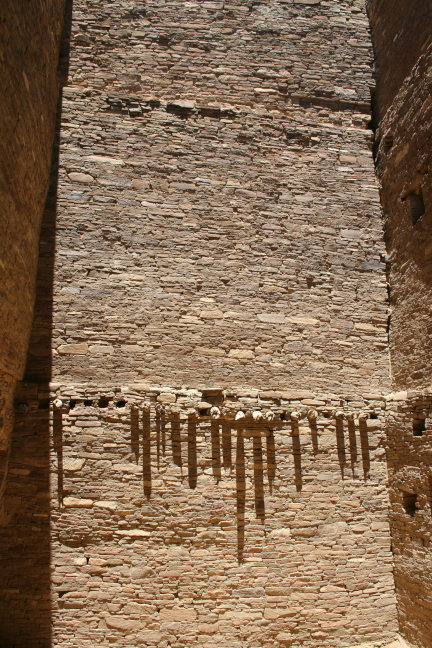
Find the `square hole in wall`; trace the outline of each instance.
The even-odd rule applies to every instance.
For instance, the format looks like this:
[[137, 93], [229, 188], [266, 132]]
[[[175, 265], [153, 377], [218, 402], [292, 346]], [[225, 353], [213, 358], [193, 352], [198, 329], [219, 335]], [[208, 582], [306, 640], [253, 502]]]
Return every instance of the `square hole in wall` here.
[[413, 421], [413, 426], [412, 428], [413, 432], [413, 436], [419, 437], [423, 436], [423, 434], [426, 429], [426, 425], [425, 418], [421, 417], [423, 418], [415, 418]]
[[410, 193], [408, 197], [410, 205], [412, 221], [412, 223], [414, 226], [425, 212], [425, 206], [421, 189], [419, 189], [419, 193]]
[[224, 404], [224, 397], [222, 388], [210, 388], [202, 390], [202, 394], [203, 400], [213, 405], [219, 406]]
[[417, 494], [408, 492], [402, 491], [402, 504], [405, 511], [409, 516], [414, 516], [417, 510], [416, 506], [417, 498]]
[[390, 134], [386, 134], [383, 139], [382, 144], [383, 153], [387, 155], [390, 151], [393, 145], [393, 136]]
[[431, 516], [432, 514], [432, 476], [429, 476], [428, 479], [428, 484], [429, 488], [428, 497], [430, 508]]

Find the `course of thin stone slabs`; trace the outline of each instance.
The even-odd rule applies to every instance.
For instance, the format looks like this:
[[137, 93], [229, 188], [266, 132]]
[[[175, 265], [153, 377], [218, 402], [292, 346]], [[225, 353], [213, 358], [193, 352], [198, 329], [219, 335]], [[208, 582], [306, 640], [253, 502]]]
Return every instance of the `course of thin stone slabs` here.
[[[312, 646], [330, 638], [333, 645], [346, 646], [354, 632], [357, 642], [389, 643], [397, 629], [388, 525], [382, 399], [340, 402], [338, 396], [321, 400], [308, 392], [235, 392], [184, 390], [177, 391], [133, 385], [111, 392], [83, 386], [52, 389], [50, 410], [46, 410], [46, 392], [22, 405], [12, 466], [17, 481], [10, 484], [10, 498], [19, 481], [24, 492], [26, 479], [23, 468], [45, 474], [47, 455], [32, 444], [31, 426], [41, 427], [45, 412], [50, 412], [51, 500], [45, 501], [27, 485], [28, 517], [22, 516], [22, 542], [45, 504], [50, 506], [53, 645], [132, 645], [212, 645], [214, 641], [235, 646], [261, 644], [273, 647], [290, 643]], [[9, 612], [17, 624], [35, 601], [35, 574], [44, 574], [39, 535], [28, 548], [31, 564], [28, 589], [21, 587]], [[35, 619], [35, 634], [43, 621]], [[39, 598], [46, 596], [40, 581]]]
[[[50, 352], [41, 344], [46, 303], [37, 306], [29, 378], [21, 398], [8, 504], [19, 534], [2, 538], [10, 551], [20, 545], [30, 567], [22, 586], [12, 566], [4, 615], [10, 625], [33, 628], [32, 648], [48, 641], [66, 648], [89, 648], [94, 645], [183, 647], [224, 645], [236, 648], [294, 645], [318, 648], [326, 641], [339, 648], [367, 642], [390, 643], [397, 629], [387, 511], [383, 393], [388, 387], [386, 276], [378, 191], [374, 175], [370, 124], [371, 46], [362, 2], [182, 2], [79, 2], [74, 4], [69, 79], [63, 94], [58, 181], [51, 237], [53, 254], [43, 257], [54, 272]], [[18, 485], [33, 506], [21, 508]]]

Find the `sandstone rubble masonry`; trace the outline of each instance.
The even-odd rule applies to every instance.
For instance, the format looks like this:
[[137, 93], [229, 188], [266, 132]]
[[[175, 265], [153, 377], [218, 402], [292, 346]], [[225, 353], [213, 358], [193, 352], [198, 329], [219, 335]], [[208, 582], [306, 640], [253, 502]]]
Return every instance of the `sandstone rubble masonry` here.
[[35, 3], [25, 3], [12, 0], [2, 0], [0, 11], [0, 83], [2, 98], [2, 114], [0, 122], [0, 256], [1, 264], [0, 303], [0, 499], [2, 491], [3, 478], [6, 471], [12, 425], [12, 401], [16, 382], [23, 377], [33, 312], [40, 223], [47, 191], [59, 85], [57, 71], [60, 37], [63, 14], [63, 1], [45, 0]]
[[[26, 574], [8, 565], [2, 620], [12, 644], [21, 628], [20, 646], [89, 647], [94, 645], [229, 648], [332, 645], [338, 648], [370, 642], [381, 645], [393, 639], [397, 624], [387, 512], [383, 392], [388, 390], [386, 278], [378, 193], [371, 154], [370, 105], [372, 51], [363, 1], [319, 0], [252, 2], [75, 1], [69, 81], [64, 94], [57, 210], [52, 359], [41, 356], [44, 306], [37, 311], [29, 358], [29, 381], [16, 396], [29, 408], [17, 421], [7, 502], [18, 533], [2, 532], [2, 546], [25, 557]], [[30, 610], [45, 610], [38, 620]]]
[[390, 285], [391, 327], [390, 342], [392, 373], [395, 389], [423, 389], [432, 384], [431, 359], [431, 344], [432, 334], [429, 323], [432, 273], [430, 233], [432, 226], [431, 204], [432, 198], [431, 173], [432, 111], [431, 88], [432, 51], [430, 46], [420, 51], [418, 59], [385, 114], [378, 123], [377, 138], [377, 171], [382, 184], [381, 198], [384, 212], [385, 236], [389, 259], [388, 268]]
[[216, 384], [271, 388], [289, 385], [353, 393], [386, 388], [388, 377], [385, 272], [378, 194], [373, 170], [369, 108], [371, 47], [362, 3], [297, 4], [289, 2], [247, 3], [151, 3], [121, 2], [109, 7], [99, 1], [75, 4], [69, 83], [64, 96], [58, 200], [53, 356], [54, 379], [73, 382], [149, 379], [150, 383], [197, 386]]
[[389, 491], [390, 501], [390, 525], [395, 566], [394, 571], [400, 626], [401, 631], [408, 640], [415, 645], [428, 647], [432, 645], [432, 561], [431, 557], [432, 535], [432, 435], [430, 414], [432, 402], [430, 394], [421, 394], [414, 392], [408, 395], [407, 392], [393, 395], [394, 400], [389, 403], [387, 426]]
[[[405, 637], [414, 644], [430, 647], [432, 643], [432, 561], [431, 557], [432, 523], [431, 348], [431, 289], [432, 267], [431, 259], [432, 201], [431, 166], [432, 126], [432, 50], [432, 3], [426, 2], [418, 5], [400, 0], [382, 2], [371, 0], [369, 8], [376, 59], [377, 95], [375, 104], [376, 138], [376, 166], [381, 185], [381, 199], [384, 215], [385, 238], [388, 256], [388, 272], [391, 319], [389, 323], [391, 364], [394, 392], [389, 398], [387, 428], [391, 534], [395, 561], [395, 579], [400, 627]], [[397, 36], [392, 33], [397, 24]]]
[[[197, 390], [150, 389], [136, 386], [101, 394], [97, 387], [56, 387], [51, 416], [51, 491], [52, 645], [65, 647], [116, 646], [219, 646], [235, 647], [323, 646], [382, 645], [394, 638], [397, 626], [387, 512], [386, 461], [384, 446], [384, 403], [381, 399], [355, 400], [340, 408], [340, 397], [328, 395], [325, 403], [304, 391], [206, 394], [220, 405], [208, 407]], [[46, 393], [42, 389], [29, 399], [29, 386], [23, 386], [29, 409], [25, 415], [18, 414], [8, 499], [18, 511], [20, 542], [25, 542], [28, 569], [23, 580], [16, 562], [5, 583], [10, 591], [0, 611], [1, 626], [27, 629], [26, 611], [36, 605], [46, 613], [49, 597], [41, 585], [45, 578], [42, 537], [46, 531], [44, 444], [35, 444], [35, 432], [43, 422]], [[29, 638], [21, 631], [20, 646], [37, 646], [43, 615], [34, 619]], [[6, 553], [16, 555], [17, 535], [0, 534]], [[24, 468], [34, 475], [29, 482], [22, 478]], [[39, 516], [36, 535], [28, 533], [35, 523]], [[21, 511], [17, 489], [26, 504]]]

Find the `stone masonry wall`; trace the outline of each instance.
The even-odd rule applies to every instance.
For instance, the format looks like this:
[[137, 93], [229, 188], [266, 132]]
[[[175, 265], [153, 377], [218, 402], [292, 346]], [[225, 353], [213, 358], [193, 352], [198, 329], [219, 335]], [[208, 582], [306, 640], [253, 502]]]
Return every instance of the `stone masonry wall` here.
[[[339, 397], [329, 396], [325, 402], [308, 392], [278, 392], [170, 390], [133, 385], [101, 392], [98, 387], [57, 388], [52, 397], [51, 487], [52, 591], [53, 646], [89, 648], [96, 645], [132, 646], [269, 646], [347, 646], [371, 641], [375, 647], [391, 641], [397, 629], [387, 512], [386, 467], [383, 430], [384, 402], [376, 399], [350, 401], [341, 406]], [[32, 515], [42, 515], [48, 492], [39, 460], [44, 457], [31, 442], [33, 428], [38, 429], [47, 404], [44, 390], [28, 399], [30, 386], [24, 386], [22, 394], [29, 411], [18, 415], [16, 443], [12, 459], [12, 475], [7, 499], [11, 516], [18, 515], [22, 537], [26, 537], [35, 517], [22, 515], [16, 489], [26, 469], [30, 487], [37, 480], [39, 491], [24, 496]], [[0, 613], [3, 626], [22, 627], [26, 609], [35, 607], [34, 580], [27, 590], [21, 586]], [[35, 622], [30, 645], [22, 635], [19, 646], [33, 645], [43, 616]], [[2, 542], [13, 554], [16, 539], [3, 536]], [[39, 560], [29, 573], [43, 576], [43, 561]], [[12, 590], [18, 586], [11, 575], [3, 585]], [[39, 585], [38, 606], [46, 601]]]
[[432, 194], [431, 174], [432, 92], [432, 8], [431, 3], [399, 2], [369, 2], [369, 8], [376, 56], [378, 90], [376, 145], [376, 165], [380, 181], [388, 262], [388, 273], [391, 314], [389, 331], [392, 378], [396, 393], [390, 396], [387, 433], [391, 512], [390, 519], [395, 566], [395, 579], [400, 627], [406, 638], [416, 645], [432, 647], [432, 598], [432, 570], [431, 551], [432, 523], [431, 508], [432, 460], [430, 430], [431, 356], [431, 264]]
[[[18, 418], [5, 511], [11, 523], [1, 534], [2, 546], [28, 569], [4, 563], [2, 621], [5, 643], [25, 647], [117, 645], [239, 647], [302, 645], [318, 648], [328, 641], [339, 648], [370, 642], [378, 646], [393, 639], [397, 626], [387, 514], [383, 392], [389, 390], [385, 259], [378, 192], [373, 166], [370, 104], [372, 52], [364, 3], [359, 0], [191, 2], [75, 0], [69, 80], [63, 100], [53, 288], [46, 275], [30, 347], [27, 378], [17, 401]], [[47, 286], [53, 293], [52, 354], [47, 354], [43, 303]]]
[[432, 18], [432, 7], [430, 2], [411, 2], [407, 0], [368, 0], [367, 5], [372, 31], [375, 56], [375, 69], [377, 82], [375, 102], [376, 116], [382, 118], [395, 99], [405, 80], [410, 74], [421, 54], [427, 51], [432, 42], [432, 35], [430, 27]]
[[432, 109], [431, 92], [432, 50], [420, 57], [410, 76], [406, 80], [394, 103], [380, 122], [377, 134], [378, 151], [377, 156], [377, 169], [382, 185], [381, 198], [384, 212], [386, 244], [389, 256], [389, 269], [391, 317], [390, 342], [392, 372], [395, 388], [400, 389], [428, 388], [432, 383], [430, 314], [428, 305], [432, 296], [430, 279], [432, 270], [430, 236], [432, 225], [431, 205], [432, 197], [431, 170], [431, 139]]
[[0, 123], [0, 252], [2, 277], [0, 291], [0, 499], [6, 470], [13, 419], [12, 401], [16, 382], [23, 377], [33, 312], [40, 223], [47, 192], [59, 86], [57, 72], [60, 38], [63, 15], [63, 1], [43, 0], [36, 3], [27, 3], [4, 0], [0, 8], [0, 83], [2, 90], [2, 111]]
[[102, 2], [75, 2], [69, 85], [64, 94], [59, 181], [54, 307], [53, 377], [70, 383], [145, 380], [158, 384], [201, 387], [209, 384], [269, 388], [304, 385], [311, 389], [357, 393], [387, 388], [387, 311], [379, 200], [373, 172], [369, 129], [370, 44], [366, 18], [360, 2], [311, 4], [273, 1], [269, 3], [147, 3], [145, 9], [131, 0], [108, 7]]
[[390, 524], [395, 564], [395, 581], [398, 604], [398, 611], [401, 631], [414, 645], [430, 647], [432, 643], [432, 522], [432, 438], [431, 423], [432, 399], [430, 394], [400, 392], [393, 395], [389, 405], [387, 430], [390, 509]]

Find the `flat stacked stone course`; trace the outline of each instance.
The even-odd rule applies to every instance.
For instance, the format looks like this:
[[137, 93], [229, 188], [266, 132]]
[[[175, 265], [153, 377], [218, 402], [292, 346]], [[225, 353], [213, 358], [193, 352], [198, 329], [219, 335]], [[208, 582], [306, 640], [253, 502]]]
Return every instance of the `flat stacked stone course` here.
[[2, 116], [0, 122], [0, 252], [2, 275], [0, 292], [0, 521], [2, 517], [1, 502], [13, 423], [13, 398], [16, 385], [23, 377], [34, 306], [39, 233], [45, 199], [47, 194], [53, 137], [59, 88], [57, 70], [63, 14], [63, 1], [43, 0], [28, 7], [26, 3], [3, 0], [0, 9], [0, 31], [1, 53], [0, 85], [2, 89]]
[[390, 346], [395, 389], [417, 389], [422, 392], [427, 390], [432, 380], [430, 364], [431, 354], [428, 302], [430, 298], [431, 256], [430, 240], [431, 220], [430, 206], [432, 193], [430, 172], [431, 160], [430, 146], [431, 140], [432, 107], [430, 99], [431, 84], [429, 78], [432, 65], [432, 54], [430, 49], [421, 56], [390, 107], [380, 122], [377, 134], [377, 170], [382, 183], [382, 201], [384, 213], [385, 231], [389, 260], [388, 269], [390, 284], [391, 325]]
[[390, 511], [390, 524], [393, 550], [395, 558], [395, 581], [401, 632], [415, 645], [429, 645], [432, 634], [432, 562], [431, 558], [432, 536], [432, 437], [430, 416], [432, 407], [432, 397], [430, 393], [424, 393], [413, 391], [393, 394], [388, 406], [387, 429]]
[[[378, 394], [343, 402], [337, 394], [323, 399], [308, 391], [260, 392], [253, 390], [176, 390], [139, 384], [102, 390], [97, 386], [51, 386], [51, 540], [53, 645], [71, 646], [112, 645], [211, 646], [216, 642], [233, 646], [332, 645], [343, 646], [370, 642], [377, 646], [391, 641], [397, 629], [387, 512], [385, 441], [383, 434], [385, 404]], [[39, 424], [48, 393], [43, 388], [29, 400], [29, 386], [21, 392], [28, 411], [17, 415], [17, 453], [12, 456], [12, 475], [8, 497], [11, 517], [20, 509], [15, 492], [17, 476], [26, 468], [32, 485], [43, 455], [29, 441], [29, 431]], [[20, 625], [34, 595], [33, 587], [27, 591], [18, 586], [8, 622]], [[37, 512], [42, 493], [28, 491], [28, 511]], [[2, 531], [2, 544], [7, 547], [8, 536]], [[6, 584], [9, 589], [17, 585], [12, 579]]]
[[[198, 114], [185, 120], [160, 107], [140, 118], [111, 114], [97, 98], [91, 104], [98, 114], [91, 122], [63, 128], [64, 146], [58, 236], [64, 247], [58, 250], [56, 329], [53, 360], [56, 376], [94, 377], [102, 380], [109, 370], [123, 380], [134, 376], [168, 382], [200, 385], [216, 377], [227, 383], [262, 387], [306, 380], [311, 387], [328, 385], [378, 388], [387, 373], [384, 271], [373, 202], [376, 196], [367, 141], [370, 135], [362, 129], [352, 129], [341, 146], [339, 127], [315, 125], [294, 130], [294, 141], [287, 141], [285, 120], [274, 116], [241, 114], [218, 121]], [[64, 109], [85, 108], [85, 99], [69, 94]], [[348, 205], [348, 192], [356, 186], [357, 202]], [[307, 139], [308, 147], [298, 143], [298, 137]], [[85, 357], [85, 363], [75, 361], [77, 354]], [[106, 132], [98, 145], [100, 127]], [[143, 139], [153, 144], [143, 149]], [[77, 145], [82, 156], [76, 160]], [[302, 116], [296, 111], [297, 125]]]
[[237, 0], [230, 2], [163, 2], [152, 0], [143, 6], [132, 0], [122, 0], [113, 6], [103, 5], [97, 0], [77, 3], [74, 9], [75, 23], [74, 27], [75, 45], [72, 55], [71, 85], [88, 88], [127, 93], [154, 94], [156, 98], [194, 100], [198, 95], [205, 102], [221, 101], [231, 103], [233, 99], [249, 106], [266, 105], [272, 110], [300, 100], [348, 103], [348, 110], [357, 103], [362, 112], [369, 112], [371, 80], [368, 58], [371, 48], [363, 0], [350, 0], [342, 4], [328, 1], [310, 3], [289, 1], [258, 2]]
[[[432, 643], [432, 571], [431, 548], [432, 526], [432, 451], [430, 426], [431, 388], [431, 341], [430, 314], [432, 265], [430, 237], [432, 226], [431, 146], [432, 120], [431, 84], [432, 64], [431, 38], [432, 16], [430, 2], [416, 6], [402, 0], [393, 0], [387, 3], [370, 1], [369, 8], [376, 59], [377, 90], [376, 113], [376, 166], [380, 181], [388, 264], [388, 274], [391, 315], [390, 326], [390, 353], [394, 394], [390, 399], [387, 426], [391, 533], [395, 564], [395, 581], [401, 630], [406, 638], [416, 645], [431, 647]], [[396, 39], [392, 34], [394, 22], [400, 25]]]
[[372, 134], [367, 127], [370, 120], [371, 48], [362, 2], [308, 4], [291, 2], [249, 3], [149, 3], [121, 2], [112, 7], [93, 2], [75, 4], [69, 86], [65, 90], [59, 179], [53, 357], [54, 379], [103, 382], [109, 374], [126, 381], [143, 379], [175, 386], [184, 384], [199, 387], [208, 382], [268, 389], [292, 383], [321, 391], [384, 389], [388, 379], [385, 268], [378, 196], [371, 155]]
[[6, 504], [9, 526], [1, 531], [3, 548], [24, 556], [29, 575], [8, 565], [1, 620], [8, 643], [17, 642], [16, 629], [21, 628], [20, 646], [87, 648], [94, 645], [229, 648], [383, 645], [395, 638], [397, 623], [388, 521], [384, 430], [388, 377], [386, 263], [373, 161], [370, 104], [372, 50], [363, 1], [316, 0], [255, 2], [107, 2], [78, 0], [74, 4], [69, 82], [64, 92], [57, 191], [51, 356], [41, 352], [46, 342], [43, 289], [30, 346], [28, 380], [17, 395], [17, 424]]

